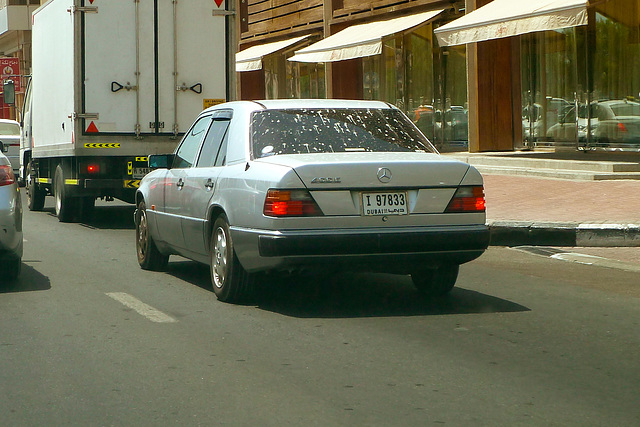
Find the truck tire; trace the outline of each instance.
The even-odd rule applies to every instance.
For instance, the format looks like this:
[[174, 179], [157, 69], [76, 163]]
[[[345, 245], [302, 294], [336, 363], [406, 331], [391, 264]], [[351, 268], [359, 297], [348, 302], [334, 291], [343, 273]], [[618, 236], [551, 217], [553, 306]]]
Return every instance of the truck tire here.
[[459, 270], [459, 265], [455, 264], [444, 264], [435, 269], [428, 269], [413, 273], [411, 275], [412, 280], [416, 288], [423, 294], [436, 297], [445, 295], [451, 291], [455, 285]]
[[241, 265], [236, 255], [230, 235], [229, 225], [226, 217], [222, 214], [214, 223], [210, 246], [210, 266], [211, 280], [214, 292], [220, 301], [231, 303], [236, 303], [244, 301], [250, 294], [255, 282], [255, 274], [248, 273]]
[[65, 183], [63, 169], [61, 165], [57, 165], [55, 173], [54, 180], [55, 213], [60, 222], [71, 222], [74, 220], [77, 213], [77, 199], [70, 198]]
[[146, 270], [159, 271], [163, 270], [167, 265], [169, 256], [161, 253], [158, 249], [151, 235], [148, 225], [145, 202], [141, 201], [138, 206], [135, 215], [136, 241], [136, 250], [138, 262], [141, 268]]
[[28, 173], [26, 179], [26, 184], [25, 184], [27, 192], [28, 207], [30, 211], [40, 211], [44, 208], [46, 193], [46, 191], [39, 186], [35, 181], [35, 177], [33, 171], [31, 161], [28, 166]]

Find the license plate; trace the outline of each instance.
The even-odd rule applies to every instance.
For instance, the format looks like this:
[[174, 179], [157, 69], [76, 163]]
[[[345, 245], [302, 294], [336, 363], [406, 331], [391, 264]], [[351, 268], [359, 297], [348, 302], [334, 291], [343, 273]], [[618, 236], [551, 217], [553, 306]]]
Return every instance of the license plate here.
[[408, 214], [407, 199], [407, 193], [402, 191], [396, 192], [366, 192], [362, 193], [362, 201], [363, 215], [367, 216], [386, 215], [404, 215]]
[[133, 169], [133, 178], [136, 179], [142, 179], [146, 174], [150, 173], [152, 169], [150, 168], [141, 167], [137, 167]]

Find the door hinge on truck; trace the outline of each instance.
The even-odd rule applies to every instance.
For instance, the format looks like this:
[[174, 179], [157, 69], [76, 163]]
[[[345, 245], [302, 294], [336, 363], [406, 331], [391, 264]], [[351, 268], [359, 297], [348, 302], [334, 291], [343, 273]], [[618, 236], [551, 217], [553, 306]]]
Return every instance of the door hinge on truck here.
[[72, 14], [73, 14], [77, 12], [92, 13], [98, 13], [98, 7], [96, 6], [88, 6], [84, 7], [78, 6], [73, 5], [66, 11]]
[[72, 114], [67, 117], [73, 120], [81, 119], [92, 120], [99, 120], [99, 113], [81, 113], [73, 112]]

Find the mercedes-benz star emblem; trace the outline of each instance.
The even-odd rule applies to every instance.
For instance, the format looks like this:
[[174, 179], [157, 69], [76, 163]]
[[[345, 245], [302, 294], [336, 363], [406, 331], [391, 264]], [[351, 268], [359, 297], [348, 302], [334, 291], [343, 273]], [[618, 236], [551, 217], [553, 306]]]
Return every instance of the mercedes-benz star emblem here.
[[377, 176], [378, 180], [382, 183], [386, 183], [390, 182], [392, 178], [392, 174], [390, 170], [387, 168], [382, 167], [384, 168], [379, 168], [377, 172]]

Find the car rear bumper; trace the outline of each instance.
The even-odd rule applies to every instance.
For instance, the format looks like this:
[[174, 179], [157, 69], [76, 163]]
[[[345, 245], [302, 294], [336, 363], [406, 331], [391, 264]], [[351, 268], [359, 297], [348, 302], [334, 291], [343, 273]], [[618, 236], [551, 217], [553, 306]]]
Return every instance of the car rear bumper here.
[[[485, 251], [489, 243], [489, 229], [484, 225], [441, 227], [418, 227], [390, 229], [376, 229], [363, 231], [345, 230], [288, 231], [270, 232], [232, 228], [232, 235], [238, 257], [245, 268], [249, 271], [312, 264], [367, 264], [385, 269], [399, 266], [403, 271], [421, 264], [425, 266], [429, 264], [454, 263], [461, 264], [475, 259]], [[250, 250], [251, 245], [258, 250]]]

